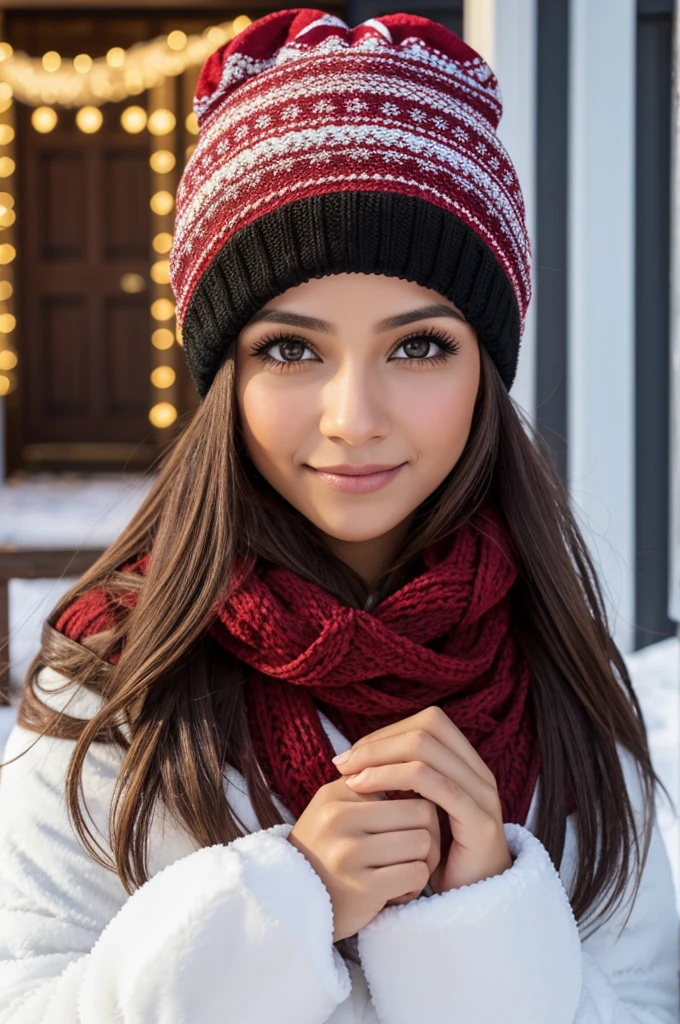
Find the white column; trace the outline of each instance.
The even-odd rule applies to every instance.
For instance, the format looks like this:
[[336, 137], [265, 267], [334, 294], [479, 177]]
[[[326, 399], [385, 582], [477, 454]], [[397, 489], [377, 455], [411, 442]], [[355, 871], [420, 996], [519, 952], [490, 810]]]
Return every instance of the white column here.
[[635, 86], [636, 0], [572, 0], [570, 13], [569, 162], [568, 415], [568, 475], [573, 504], [601, 576], [613, 635], [624, 654], [633, 650], [635, 546], [634, 348], [635, 128], [636, 97]]
[[[464, 38], [489, 64], [498, 78], [504, 107], [498, 134], [515, 165], [526, 205], [528, 230], [531, 240], [535, 240], [536, 172], [536, 71], [537, 9], [536, 0], [464, 0]], [[517, 373], [511, 392], [512, 397], [532, 418], [535, 412], [536, 377], [535, 288], [534, 282], [534, 298], [530, 304], [520, 351]]]

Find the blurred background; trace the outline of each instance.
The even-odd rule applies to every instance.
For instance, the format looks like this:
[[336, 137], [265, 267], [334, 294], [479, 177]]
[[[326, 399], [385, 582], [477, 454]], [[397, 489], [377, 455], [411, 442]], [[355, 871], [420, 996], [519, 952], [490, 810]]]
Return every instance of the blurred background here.
[[[208, 55], [262, 15], [291, 4], [242, 2], [237, 5], [171, 0], [3, 0], [0, 12], [0, 753], [12, 724], [25, 671], [38, 646], [42, 622], [58, 598], [124, 527], [153, 482], [153, 463], [198, 403], [181, 350], [168, 269], [177, 183], [197, 138], [192, 102], [199, 70]], [[388, 12], [407, 11], [435, 19], [461, 35], [487, 59], [499, 78], [505, 110], [499, 133], [515, 164], [523, 187], [534, 250], [534, 292], [512, 397], [535, 421], [549, 442], [602, 577], [613, 635], [626, 657], [648, 726], [655, 767], [680, 809], [680, 184], [678, 167], [677, 38], [673, 0], [335, 0], [308, 5], [338, 15], [351, 26]], [[658, 810], [680, 898], [680, 823], [663, 798]]]

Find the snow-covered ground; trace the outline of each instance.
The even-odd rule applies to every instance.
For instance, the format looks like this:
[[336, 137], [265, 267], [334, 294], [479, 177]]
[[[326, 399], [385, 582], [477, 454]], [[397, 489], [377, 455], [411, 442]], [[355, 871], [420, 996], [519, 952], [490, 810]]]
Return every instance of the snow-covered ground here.
[[[112, 474], [92, 476], [73, 474], [56, 476], [46, 475], [0, 485], [0, 543], [79, 547], [108, 546], [127, 523], [152, 485], [154, 478], [135, 475]], [[629, 655], [626, 659], [647, 726], [654, 767], [667, 788], [679, 815], [674, 814], [663, 794], [659, 793], [657, 809], [659, 823], [668, 849], [676, 887], [677, 905], [680, 912], [680, 639], [672, 637]], [[60, 596], [74, 583], [74, 579], [57, 580], [14, 580], [10, 582], [10, 646], [11, 680], [15, 694], [38, 647], [42, 623]], [[16, 713], [15, 705], [0, 709], [0, 757]]]

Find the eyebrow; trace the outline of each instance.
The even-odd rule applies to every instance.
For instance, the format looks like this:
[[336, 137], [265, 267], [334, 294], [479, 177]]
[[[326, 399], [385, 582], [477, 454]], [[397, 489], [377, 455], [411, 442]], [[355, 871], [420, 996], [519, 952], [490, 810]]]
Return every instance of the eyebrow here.
[[[433, 318], [448, 317], [455, 319], [463, 323], [468, 323], [462, 313], [445, 304], [432, 304], [382, 319], [374, 324], [374, 331], [379, 334], [420, 320]], [[312, 317], [276, 309], [265, 309], [259, 311], [252, 317], [247, 326], [260, 322], [272, 322], [305, 328], [314, 331], [332, 334], [336, 334], [335, 325], [327, 321]]]

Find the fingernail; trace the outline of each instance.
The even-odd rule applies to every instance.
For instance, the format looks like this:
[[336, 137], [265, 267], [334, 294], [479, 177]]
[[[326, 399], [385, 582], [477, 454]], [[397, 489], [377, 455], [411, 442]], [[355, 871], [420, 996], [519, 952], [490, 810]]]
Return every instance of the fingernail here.
[[341, 764], [348, 760], [351, 754], [351, 750], [349, 750], [332, 758], [333, 763], [337, 764]]

